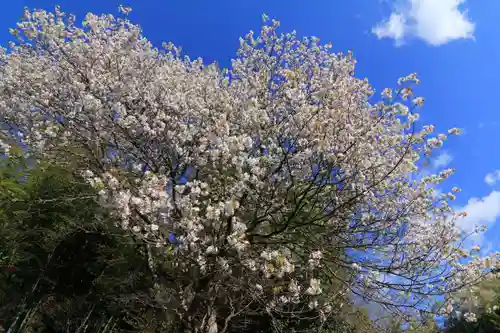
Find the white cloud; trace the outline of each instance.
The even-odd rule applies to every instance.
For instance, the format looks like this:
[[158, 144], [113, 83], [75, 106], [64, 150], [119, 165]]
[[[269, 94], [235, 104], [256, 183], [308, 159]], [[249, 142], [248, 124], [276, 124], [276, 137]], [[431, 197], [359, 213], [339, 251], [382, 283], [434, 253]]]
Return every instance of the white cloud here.
[[[466, 212], [467, 216], [463, 218], [459, 218], [456, 225], [460, 230], [468, 234], [474, 233], [478, 227], [485, 226], [489, 229], [492, 228], [500, 217], [500, 190], [494, 190], [482, 197], [476, 197], [470, 198], [465, 206], [459, 207], [454, 207], [454, 211], [458, 213], [462, 212]], [[480, 245], [482, 249], [481, 253], [484, 255], [491, 251], [494, 246], [488, 239], [488, 231], [473, 234], [470, 236], [465, 245], [470, 247], [474, 244]], [[496, 170], [496, 171], [489, 173], [485, 176], [485, 182], [490, 185], [493, 185], [500, 181], [500, 170]]]
[[475, 24], [471, 22], [467, 15], [467, 10], [460, 8], [466, 0], [405, 0], [402, 6], [396, 7], [388, 19], [381, 22], [374, 27], [371, 31], [379, 38], [390, 38], [394, 39], [397, 45], [402, 44], [407, 37], [413, 37], [423, 40], [432, 45], [438, 46], [459, 39], [474, 39]]
[[395, 40], [398, 44], [402, 43], [405, 35], [406, 25], [406, 21], [404, 15], [396, 13], [392, 13], [389, 19], [381, 24], [375, 26], [372, 30], [373, 33], [376, 34], [379, 39], [384, 38], [391, 38]]
[[500, 181], [500, 170], [496, 170], [496, 171], [489, 173], [486, 175], [484, 180], [485, 182], [486, 183], [491, 186], [496, 184], [496, 183]]
[[450, 154], [445, 151], [444, 151], [436, 158], [432, 161], [432, 165], [434, 169], [440, 169], [445, 167], [450, 164], [453, 159], [453, 158]]
[[[457, 220], [457, 227], [463, 231], [469, 233], [474, 232], [475, 228], [484, 225], [488, 227], [492, 226], [500, 216], [500, 191], [493, 191], [481, 198], [471, 198], [465, 206], [454, 210], [458, 212], [467, 212], [467, 217]], [[480, 244], [484, 242], [484, 233], [480, 233], [471, 237], [471, 241]]]

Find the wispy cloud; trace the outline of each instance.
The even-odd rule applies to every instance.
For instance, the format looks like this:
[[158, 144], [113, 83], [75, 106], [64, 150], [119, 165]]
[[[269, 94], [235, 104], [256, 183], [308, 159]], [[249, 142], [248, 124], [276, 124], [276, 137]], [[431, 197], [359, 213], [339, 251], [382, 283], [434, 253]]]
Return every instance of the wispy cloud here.
[[440, 169], [445, 167], [449, 165], [453, 159], [453, 158], [448, 152], [444, 151], [442, 153], [435, 158], [432, 162], [432, 167], [435, 169]]
[[467, 10], [462, 8], [466, 0], [404, 0], [404, 2], [396, 4], [389, 18], [379, 23], [371, 31], [379, 38], [389, 38], [394, 39], [397, 45], [402, 45], [407, 38], [417, 38], [435, 46], [442, 45], [454, 40], [461, 39], [474, 39], [475, 24], [467, 17]]
[[486, 184], [490, 185], [491, 186], [495, 185], [496, 183], [500, 181], [500, 170], [496, 170], [496, 171], [491, 172], [486, 175], [484, 180]]

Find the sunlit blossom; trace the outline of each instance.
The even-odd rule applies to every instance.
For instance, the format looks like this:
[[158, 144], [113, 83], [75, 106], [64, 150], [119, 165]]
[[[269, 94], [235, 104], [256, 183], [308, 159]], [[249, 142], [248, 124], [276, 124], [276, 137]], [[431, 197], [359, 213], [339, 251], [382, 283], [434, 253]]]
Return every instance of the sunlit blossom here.
[[[315, 298], [321, 294], [326, 299], [338, 297], [349, 303], [348, 291], [354, 291], [371, 301], [414, 307], [420, 304], [418, 296], [438, 290], [445, 296], [460, 287], [478, 280], [493, 264], [484, 260], [461, 261], [470, 255], [459, 246], [462, 236], [456, 229], [456, 220], [467, 213], [455, 214], [449, 204], [460, 191], [454, 187], [450, 193], [438, 197], [432, 188], [453, 176], [454, 168], [421, 178], [414, 176], [423, 159], [442, 147], [449, 138], [443, 134], [433, 135], [434, 125], [420, 125], [415, 106], [423, 106], [424, 98], [414, 98], [412, 85], [420, 82], [416, 73], [401, 78], [397, 89], [386, 88], [377, 96], [367, 80], [356, 78], [354, 54], [334, 54], [315, 37], [299, 39], [296, 33], [278, 33], [279, 22], [274, 20], [243, 38], [229, 71], [185, 56], [171, 42], [158, 49], [142, 35], [141, 28], [122, 17], [88, 14], [80, 28], [71, 16], [56, 22], [53, 13], [29, 10], [11, 33], [17, 38], [11, 49], [0, 52], [0, 117], [20, 131], [30, 154], [66, 163], [67, 158], [78, 160], [78, 171], [99, 194], [99, 201], [118, 225], [158, 248], [147, 258], [153, 272], [166, 252], [184, 280], [218, 275], [209, 281], [207, 300], [219, 297], [215, 291], [233, 274], [241, 274], [223, 287], [230, 296], [234, 290], [252, 300], [256, 291], [278, 290], [277, 281], [290, 281], [282, 287], [291, 295], [266, 294], [266, 309], [270, 312], [300, 298], [313, 309], [328, 309], [327, 304]], [[331, 271], [333, 261], [338, 269], [349, 269], [341, 291], [321, 285], [339, 278]], [[194, 297], [192, 291], [179, 288], [174, 294], [185, 312]], [[11, 135], [2, 131], [0, 150], [9, 154]], [[405, 289], [381, 277], [376, 271], [396, 275]], [[462, 131], [453, 127], [447, 134], [458, 135]], [[131, 13], [129, 8], [119, 7], [122, 14]]]

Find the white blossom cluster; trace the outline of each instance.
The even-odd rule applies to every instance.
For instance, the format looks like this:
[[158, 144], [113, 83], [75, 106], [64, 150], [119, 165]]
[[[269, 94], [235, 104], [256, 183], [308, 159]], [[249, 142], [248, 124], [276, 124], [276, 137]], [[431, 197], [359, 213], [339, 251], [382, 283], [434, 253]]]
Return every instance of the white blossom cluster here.
[[[34, 155], [52, 158], [71, 153], [86, 164], [81, 174], [99, 191], [101, 203], [110, 209], [121, 226], [162, 248], [168, 246], [170, 232], [176, 235], [178, 261], [198, 265], [203, 272], [218, 271], [228, 275], [236, 268], [246, 270], [242, 284], [253, 281], [247, 291], [269, 293], [268, 307], [276, 308], [305, 296], [311, 307], [321, 307], [325, 313], [331, 311], [330, 298], [339, 291], [326, 288], [327, 280], [344, 279], [347, 286], [375, 301], [421, 304], [417, 295], [444, 295], [480, 278], [491, 263], [478, 259], [463, 263], [466, 252], [457, 246], [463, 236], [455, 228], [456, 220], [465, 214], [455, 214], [448, 204], [460, 190], [455, 188], [445, 196], [435, 196], [433, 187], [452, 176], [454, 168], [415, 181], [418, 162], [444, 145], [447, 136], [460, 134], [460, 129], [450, 129], [447, 134], [434, 134], [434, 126], [417, 127], [418, 109], [425, 101], [413, 95], [412, 85], [419, 83], [416, 73], [400, 79], [398, 89], [385, 89], [378, 103], [368, 80], [354, 77], [355, 61], [351, 54], [334, 54], [315, 37], [299, 39], [295, 33], [279, 34], [277, 21], [264, 25], [260, 34], [250, 33], [244, 37], [230, 71], [181, 56], [179, 50], [167, 42], [158, 50], [141, 33], [140, 27], [121, 17], [88, 14], [81, 27], [58, 9], [54, 13], [26, 10], [24, 18], [11, 32], [17, 40], [0, 52], [0, 115], [7, 123], [19, 129]], [[332, 267], [342, 267], [351, 272], [347, 278], [334, 275]], [[380, 279], [381, 273], [397, 275], [399, 284]], [[284, 282], [284, 288], [274, 288], [278, 282]], [[364, 252], [364, 259], [354, 254]]]

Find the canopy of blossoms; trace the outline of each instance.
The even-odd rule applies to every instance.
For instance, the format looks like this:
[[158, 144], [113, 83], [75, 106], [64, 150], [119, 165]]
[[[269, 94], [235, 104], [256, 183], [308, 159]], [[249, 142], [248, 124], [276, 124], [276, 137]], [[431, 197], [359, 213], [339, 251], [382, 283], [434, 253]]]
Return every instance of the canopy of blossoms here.
[[[423, 99], [413, 96], [412, 86], [419, 82], [416, 73], [400, 79], [397, 90], [385, 89], [379, 102], [372, 102], [375, 93], [367, 80], [354, 77], [355, 61], [351, 54], [334, 54], [315, 37], [299, 39], [295, 33], [278, 34], [279, 21], [266, 22], [259, 34], [250, 33], [240, 40], [241, 45], [229, 71], [181, 56], [178, 48], [168, 43], [157, 49], [142, 35], [140, 27], [123, 17], [88, 14], [80, 27], [73, 16], [57, 11], [29, 10], [13, 31], [16, 41], [0, 52], [0, 114], [6, 128], [18, 130], [31, 155], [65, 162], [70, 159], [78, 161], [76, 169], [98, 190], [101, 204], [109, 208], [116, 222], [149, 244], [150, 268], [155, 273], [159, 256], [168, 253], [177, 273], [206, 280], [199, 287], [182, 283], [171, 291], [180, 302], [179, 313], [189, 313], [196, 301], [209, 307], [209, 300], [238, 293], [246, 295], [239, 307], [261, 301], [269, 312], [284, 312], [301, 302], [325, 317], [337, 300], [351, 292], [387, 306], [426, 309], [431, 296], [445, 295], [479, 279], [491, 265], [491, 259], [460, 261], [470, 254], [459, 246], [463, 237], [454, 224], [463, 214], [454, 213], [448, 204], [460, 190], [456, 187], [442, 196], [433, 189], [453, 174], [452, 168], [431, 176], [417, 177], [418, 166], [451, 135], [459, 134], [459, 129], [451, 129], [445, 134], [434, 134], [434, 126], [416, 126]], [[7, 152], [13, 142], [5, 130], [1, 147]]]

